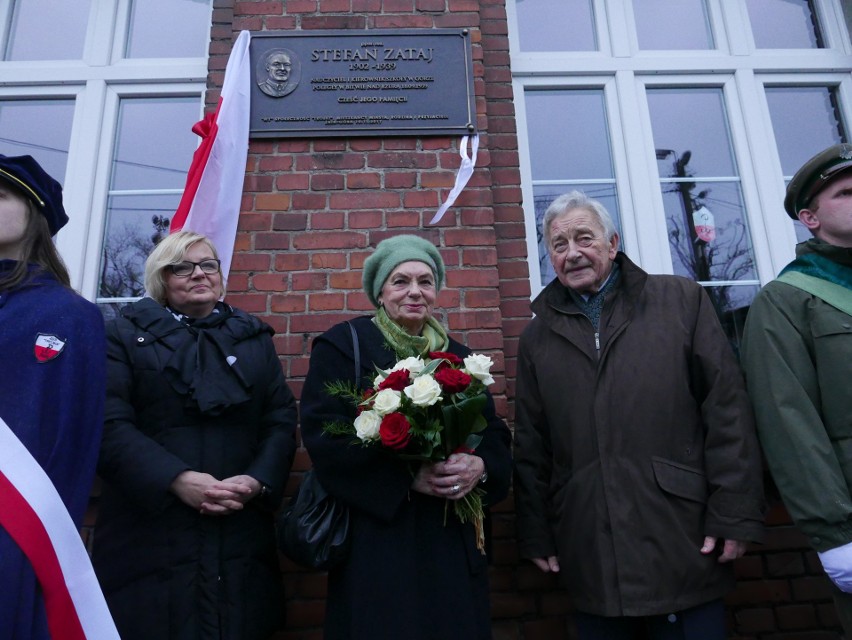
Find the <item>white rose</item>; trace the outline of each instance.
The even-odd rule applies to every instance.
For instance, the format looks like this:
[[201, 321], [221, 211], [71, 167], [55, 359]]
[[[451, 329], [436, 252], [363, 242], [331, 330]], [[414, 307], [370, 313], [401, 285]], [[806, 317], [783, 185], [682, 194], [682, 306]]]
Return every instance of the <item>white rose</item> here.
[[401, 392], [391, 389], [383, 389], [377, 393], [374, 398], [373, 409], [380, 417], [396, 411], [400, 407], [401, 401]]
[[381, 423], [381, 418], [375, 410], [365, 410], [360, 413], [354, 421], [354, 426], [356, 431], [356, 435], [363, 441], [373, 440], [379, 437], [379, 427]]
[[490, 357], [480, 354], [472, 354], [464, 359], [464, 371], [473, 377], [479, 380], [486, 386], [493, 384], [494, 380], [490, 373], [490, 369], [494, 364]]
[[412, 384], [405, 388], [404, 392], [411, 400], [414, 405], [419, 406], [430, 406], [435, 404], [441, 397], [441, 388], [431, 375], [424, 375], [416, 378]]
[[418, 375], [422, 371], [425, 366], [425, 362], [419, 357], [408, 357], [400, 361], [390, 370], [393, 371], [404, 369], [408, 370], [412, 379]]

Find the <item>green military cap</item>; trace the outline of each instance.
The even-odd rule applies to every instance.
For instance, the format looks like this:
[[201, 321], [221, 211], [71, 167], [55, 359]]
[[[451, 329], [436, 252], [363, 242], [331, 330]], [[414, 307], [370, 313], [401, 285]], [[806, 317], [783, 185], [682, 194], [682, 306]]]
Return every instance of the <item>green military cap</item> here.
[[797, 220], [799, 211], [808, 207], [811, 200], [835, 178], [842, 172], [852, 168], [852, 144], [844, 143], [832, 146], [818, 153], [804, 164], [797, 172], [787, 186], [784, 208], [792, 219]]

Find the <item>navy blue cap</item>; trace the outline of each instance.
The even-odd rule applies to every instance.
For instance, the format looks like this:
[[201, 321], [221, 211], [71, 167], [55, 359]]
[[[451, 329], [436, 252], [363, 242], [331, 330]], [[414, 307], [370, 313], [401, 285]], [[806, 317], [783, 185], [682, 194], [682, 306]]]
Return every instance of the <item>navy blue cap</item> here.
[[0, 178], [14, 186], [36, 205], [37, 209], [44, 215], [47, 220], [51, 235], [55, 235], [69, 220], [62, 203], [62, 187], [58, 182], [45, 172], [35, 159], [28, 155], [22, 156], [7, 156], [0, 154]]

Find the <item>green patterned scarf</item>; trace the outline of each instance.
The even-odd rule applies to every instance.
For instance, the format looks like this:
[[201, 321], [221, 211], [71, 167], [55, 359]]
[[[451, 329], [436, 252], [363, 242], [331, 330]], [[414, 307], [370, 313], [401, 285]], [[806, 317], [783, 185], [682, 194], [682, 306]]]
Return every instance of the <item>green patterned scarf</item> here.
[[379, 307], [373, 321], [382, 333], [387, 343], [393, 350], [399, 359], [403, 359], [407, 357], [424, 357], [431, 351], [446, 351], [449, 346], [449, 340], [446, 332], [439, 322], [430, 316], [427, 319], [420, 336], [412, 336], [389, 317], [383, 307]]

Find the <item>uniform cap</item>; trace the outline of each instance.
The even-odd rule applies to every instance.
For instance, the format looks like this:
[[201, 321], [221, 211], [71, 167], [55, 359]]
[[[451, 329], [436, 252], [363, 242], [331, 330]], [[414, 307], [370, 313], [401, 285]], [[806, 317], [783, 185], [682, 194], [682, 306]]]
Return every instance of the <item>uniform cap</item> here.
[[832, 146], [815, 155], [800, 168], [789, 183], [787, 187], [784, 203], [785, 210], [792, 219], [797, 220], [799, 211], [808, 207], [812, 199], [834, 179], [847, 170], [852, 168], [852, 144], [845, 143]]

